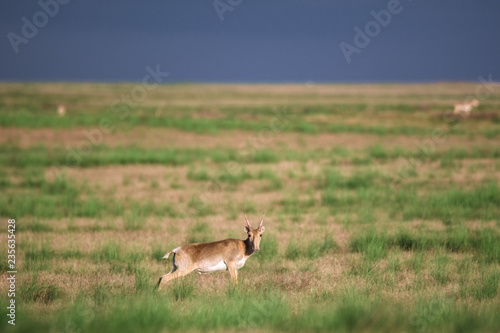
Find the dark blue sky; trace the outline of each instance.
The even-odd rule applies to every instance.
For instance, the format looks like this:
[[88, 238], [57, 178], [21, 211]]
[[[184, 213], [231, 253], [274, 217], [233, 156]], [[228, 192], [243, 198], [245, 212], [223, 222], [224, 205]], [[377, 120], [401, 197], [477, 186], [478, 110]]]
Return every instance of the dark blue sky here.
[[[0, 81], [140, 81], [146, 73], [145, 67], [159, 64], [161, 70], [170, 72], [169, 82], [191, 81], [214, 82], [299, 82], [454, 81], [458, 80], [475, 81], [479, 75], [486, 76], [492, 74], [493, 80], [498, 81], [500, 77], [500, 0], [400, 0], [399, 13], [391, 15], [390, 23], [385, 27], [372, 25], [373, 35], [368, 44], [351, 55], [351, 62], [347, 63], [339, 45], [343, 42], [356, 46], [354, 40], [356, 26], [364, 30], [366, 24], [374, 19], [369, 11], [386, 10], [390, 1], [366, 0], [217, 0], [233, 9], [224, 13], [222, 22], [215, 9], [213, 0], [58, 0], [68, 4], [59, 5], [58, 13], [48, 19], [46, 25], [37, 0], [0, 0], [0, 30], [1, 36], [0, 59]], [[22, 32], [23, 16], [32, 24], [34, 15], [40, 27], [35, 35], [28, 38]], [[17, 42], [18, 54], [13, 51]], [[48, 3], [57, 0], [41, 0]]]

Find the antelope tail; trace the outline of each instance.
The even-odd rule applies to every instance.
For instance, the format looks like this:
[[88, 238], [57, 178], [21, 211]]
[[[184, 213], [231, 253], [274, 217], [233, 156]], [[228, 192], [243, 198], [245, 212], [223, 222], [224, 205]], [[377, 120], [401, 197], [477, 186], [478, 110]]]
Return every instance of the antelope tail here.
[[163, 259], [168, 259], [170, 254], [172, 253], [176, 253], [178, 249], [179, 251], [180, 247], [178, 247], [166, 253], [162, 258]]

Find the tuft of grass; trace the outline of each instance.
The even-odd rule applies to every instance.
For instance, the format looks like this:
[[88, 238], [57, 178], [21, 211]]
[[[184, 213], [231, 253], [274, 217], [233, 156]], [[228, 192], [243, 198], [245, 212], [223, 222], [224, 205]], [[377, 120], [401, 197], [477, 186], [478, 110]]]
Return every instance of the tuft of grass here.
[[141, 247], [132, 247], [134, 248], [128, 250], [125, 254], [124, 257], [125, 257], [125, 261], [130, 264], [136, 264], [141, 261], [145, 260], [147, 256]]
[[423, 251], [432, 249], [436, 250], [463, 253], [461, 252], [473, 253], [479, 261], [487, 263], [496, 263], [500, 262], [500, 236], [497, 231], [485, 229], [480, 231], [471, 231], [465, 228], [451, 228], [445, 234], [427, 233], [416, 235], [403, 230], [398, 231], [392, 235], [378, 234], [374, 231], [361, 235], [356, 236], [351, 239], [350, 246], [351, 251], [363, 253], [373, 252], [369, 257], [377, 258], [386, 256], [382, 254], [389, 248], [397, 248], [407, 251]]
[[11, 182], [9, 180], [7, 176], [7, 174], [4, 170], [0, 170], [0, 189], [5, 189], [11, 186]]
[[258, 163], [275, 163], [279, 161], [280, 159], [277, 153], [273, 151], [265, 149], [260, 149], [262, 150], [257, 150], [253, 156], [251, 156], [251, 162]]
[[99, 198], [95, 197], [91, 197], [83, 201], [82, 203], [78, 208], [77, 206], [75, 215], [84, 217], [97, 218], [101, 217], [104, 210], [105, 210], [105, 206], [104, 204]]
[[196, 170], [191, 168], [188, 170], [187, 177], [189, 180], [198, 181], [206, 181], [210, 180], [210, 177], [206, 169]]
[[322, 193], [321, 200], [323, 205], [328, 206], [334, 207], [338, 202], [339, 200], [334, 190], [329, 189]]
[[239, 207], [239, 211], [241, 212], [245, 212], [247, 214], [255, 213], [257, 210], [257, 205], [251, 200], [247, 198], [246, 198], [240, 203]]
[[291, 214], [293, 222], [299, 222], [302, 218], [302, 214], [309, 208], [313, 207], [315, 204], [315, 199], [312, 193], [309, 194], [309, 198], [305, 199], [300, 199], [300, 194], [296, 191], [292, 189], [281, 202], [283, 209], [282, 211], [287, 214]]
[[285, 257], [290, 260], [294, 260], [299, 258], [301, 254], [301, 250], [296, 240], [295, 239], [291, 239], [286, 249], [285, 253]]
[[76, 197], [78, 194], [78, 190], [74, 184], [73, 184], [64, 177], [57, 177], [52, 181], [44, 181], [42, 188], [42, 192], [45, 194], [59, 195], [63, 194], [69, 197]]
[[492, 272], [487, 274], [482, 273], [480, 279], [476, 281], [475, 285], [472, 289], [472, 294], [475, 299], [480, 300], [493, 299], [497, 296], [500, 279], [500, 272]]
[[174, 279], [176, 280], [170, 285], [171, 291], [176, 301], [182, 301], [187, 299], [193, 294], [194, 290], [194, 286], [191, 280], [189, 279]]
[[299, 258], [304, 257], [310, 259], [315, 259], [337, 248], [337, 245], [329, 234], [326, 232], [324, 238], [319, 240], [315, 239], [308, 243], [301, 243], [297, 241], [297, 239], [292, 238], [289, 243], [287, 248], [285, 252], [285, 257], [290, 260], [295, 260]]
[[101, 281], [97, 282], [99, 283], [94, 284], [94, 285], [91, 290], [91, 294], [92, 300], [97, 306], [102, 306], [108, 303], [111, 299], [112, 298], [111, 285], [108, 284]]
[[24, 177], [21, 183], [22, 188], [23, 187], [32, 188], [41, 188], [43, 184], [44, 186], [45, 180], [44, 173], [44, 169], [40, 167], [30, 167], [26, 169], [24, 173]]
[[376, 219], [372, 208], [370, 207], [364, 206], [359, 210], [358, 215], [358, 220], [357, 218], [358, 223], [365, 224], [372, 224], [376, 222]]
[[307, 245], [305, 252], [305, 256], [310, 259], [315, 259], [322, 255], [335, 249], [338, 247], [335, 242], [329, 234], [325, 233], [324, 237], [322, 241], [314, 240]]
[[449, 257], [443, 254], [436, 256], [434, 264], [431, 271], [431, 275], [439, 284], [443, 285], [448, 283], [449, 279]]
[[420, 274], [423, 265], [424, 259], [424, 253], [423, 251], [419, 251], [414, 253], [406, 263], [406, 265], [410, 268], [418, 275]]
[[198, 195], [193, 195], [188, 203], [188, 207], [193, 215], [201, 217], [209, 215], [213, 213], [213, 209], [208, 203], [201, 199]]
[[188, 236], [186, 240], [187, 243], [197, 243], [213, 241], [213, 233], [212, 229], [208, 223], [204, 222], [197, 222], [189, 229], [188, 234]]
[[51, 246], [51, 239], [43, 239], [38, 242], [31, 242], [27, 243], [25, 253], [25, 258], [29, 263], [29, 261], [40, 262], [46, 261], [54, 258], [54, 252]]
[[215, 175], [212, 179], [213, 183], [218, 186], [231, 185], [237, 185], [243, 182], [248, 179], [252, 179], [252, 175], [247, 171], [244, 168], [237, 171], [227, 170], [222, 170]]
[[151, 246], [151, 258], [159, 262], [161, 262], [163, 257], [167, 251], [167, 250], [164, 249], [161, 244], [156, 244]]
[[258, 179], [265, 179], [269, 180], [269, 184], [263, 189], [266, 191], [273, 191], [281, 189], [283, 187], [283, 183], [279, 177], [275, 172], [270, 169], [262, 169], [264, 170], [260, 170], [257, 176]]
[[155, 282], [151, 273], [147, 268], [137, 265], [136, 265], [134, 270], [135, 282], [135, 288], [136, 292], [150, 291], [154, 288], [156, 281]]
[[209, 153], [211, 160], [215, 163], [226, 163], [230, 161], [234, 161], [238, 160], [236, 151], [235, 151], [231, 149], [225, 150], [218, 149]]
[[76, 259], [80, 259], [84, 257], [84, 254], [78, 249], [72, 248], [74, 247], [69, 247], [60, 253], [61, 258], [66, 259], [71, 259], [69, 258]]
[[295, 127], [295, 130], [299, 132], [311, 134], [315, 134], [318, 132], [318, 128], [315, 124], [307, 122], [302, 121], [298, 123], [297, 123]]
[[451, 221], [459, 219], [470, 219], [491, 220], [496, 218], [500, 212], [500, 207], [497, 202], [500, 202], [500, 187], [495, 183], [489, 183], [469, 190], [465, 189], [453, 188], [441, 191], [432, 192], [424, 195], [419, 196], [416, 192], [409, 192], [405, 194], [406, 198], [406, 204], [402, 208], [402, 217], [406, 220], [420, 219], [433, 220], [438, 219], [444, 221]]
[[51, 303], [57, 299], [62, 298], [64, 294], [60, 288], [57, 285], [48, 283], [42, 283], [38, 281], [37, 275], [31, 276], [31, 281], [27, 283], [20, 284], [19, 289], [19, 294], [21, 299], [26, 302], [37, 302], [45, 304]]
[[261, 245], [260, 243], [261, 250], [258, 254], [258, 258], [259, 258], [264, 261], [271, 261], [277, 258], [279, 254], [278, 251], [278, 246], [279, 244], [276, 238], [272, 236], [267, 236], [264, 234], [262, 238]]
[[141, 212], [137, 208], [133, 208], [128, 212], [125, 215], [123, 219], [124, 227], [125, 230], [134, 231], [143, 229], [144, 225], [144, 217], [143, 217]]
[[45, 223], [38, 220], [34, 220], [30, 223], [22, 225], [23, 231], [28, 231], [36, 233], [43, 232], [50, 232], [54, 229]]
[[98, 248], [92, 252], [92, 256], [97, 262], [106, 261], [108, 262], [121, 260], [122, 258], [121, 246], [116, 242], [111, 240], [104, 243]]
[[368, 151], [369, 156], [378, 159], [385, 159], [389, 158], [390, 155], [386, 148], [385, 148], [380, 145], [376, 145], [369, 148]]
[[363, 253], [366, 260], [371, 261], [377, 261], [387, 256], [387, 240], [386, 236], [382, 235], [378, 235], [374, 232], [370, 232], [366, 234], [352, 238], [350, 242], [349, 247], [352, 252], [356, 252]]

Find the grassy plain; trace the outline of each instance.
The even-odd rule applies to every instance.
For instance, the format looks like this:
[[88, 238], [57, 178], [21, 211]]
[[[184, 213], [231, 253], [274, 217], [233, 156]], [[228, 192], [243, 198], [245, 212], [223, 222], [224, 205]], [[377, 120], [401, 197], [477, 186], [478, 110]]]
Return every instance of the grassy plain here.
[[[484, 86], [480, 108], [469, 118], [449, 117], [452, 103], [465, 100], [481, 86], [470, 83], [322, 85], [217, 85], [175, 84], [156, 87], [144, 95], [134, 95], [135, 84], [1, 83], [0, 88], [0, 208], [2, 245], [7, 243], [7, 218], [16, 218], [17, 262], [17, 318], [15, 328], [1, 320], [1, 332], [113, 332], [206, 331], [319, 331], [440, 332], [500, 332], [500, 85]], [[244, 237], [244, 212], [256, 223], [264, 211], [266, 216], [262, 250], [245, 263], [238, 287], [230, 287], [228, 274], [191, 275], [158, 293], [153, 289], [158, 277], [171, 269], [172, 263], [160, 260], [165, 252], [184, 243]], [[6, 261], [1, 259], [0, 302], [4, 310], [7, 304]], [[66, 106], [67, 114], [61, 118], [55, 113], [58, 103]], [[132, 95], [129, 105], [119, 98]]]

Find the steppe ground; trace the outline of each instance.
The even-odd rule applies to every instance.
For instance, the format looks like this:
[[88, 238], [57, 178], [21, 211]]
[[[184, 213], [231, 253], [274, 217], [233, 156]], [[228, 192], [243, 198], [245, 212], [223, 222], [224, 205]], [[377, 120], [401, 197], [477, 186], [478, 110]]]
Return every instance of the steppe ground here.
[[[261, 331], [500, 332], [500, 184], [500, 84], [483, 86], [479, 83], [296, 85], [221, 85], [173, 84], [144, 89], [135, 84], [34, 83], [30, 84], [0, 83], [0, 207], [2, 244], [7, 244], [7, 218], [16, 218], [17, 318], [13, 328], [2, 314], [1, 332], [117, 332], [202, 331]], [[255, 226], [265, 212], [262, 251], [254, 255], [239, 272], [240, 285], [231, 287], [228, 273], [200, 275], [194, 273], [156, 293], [154, 287], [158, 277], [172, 269], [171, 261], [160, 260], [165, 252], [184, 243], [244, 237], [245, 212]], [[453, 103], [479, 96], [482, 105], [468, 117], [452, 117]], [[4, 313], [8, 302], [7, 258], [1, 260], [0, 301]], [[56, 113], [58, 104], [66, 107], [63, 117]]]

